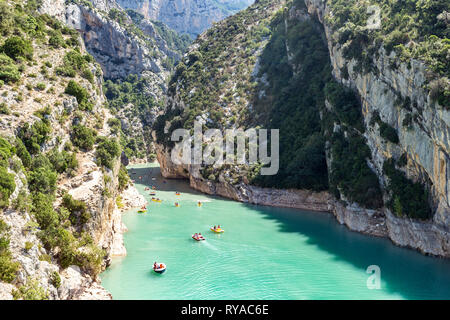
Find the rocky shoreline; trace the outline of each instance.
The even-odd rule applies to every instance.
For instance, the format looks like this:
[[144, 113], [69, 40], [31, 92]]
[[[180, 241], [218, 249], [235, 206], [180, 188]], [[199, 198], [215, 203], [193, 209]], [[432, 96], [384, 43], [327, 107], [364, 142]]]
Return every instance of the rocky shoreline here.
[[302, 210], [326, 212], [332, 213], [340, 224], [346, 225], [350, 230], [373, 236], [388, 238], [396, 245], [417, 250], [423, 254], [446, 258], [450, 258], [450, 231], [437, 221], [420, 221], [407, 218], [400, 218], [391, 213], [386, 207], [379, 210], [373, 210], [362, 208], [356, 204], [347, 205], [342, 201], [336, 199], [327, 192], [314, 192], [306, 190], [285, 190], [261, 188], [241, 183], [234, 185], [229, 184], [223, 177], [219, 177], [218, 182], [207, 181], [201, 175], [197, 166], [175, 166], [170, 160], [170, 154], [159, 144], [156, 149], [158, 161], [161, 166], [161, 174], [166, 178], [188, 179], [191, 187], [206, 194], [217, 195], [237, 201], [259, 205], [293, 208]]

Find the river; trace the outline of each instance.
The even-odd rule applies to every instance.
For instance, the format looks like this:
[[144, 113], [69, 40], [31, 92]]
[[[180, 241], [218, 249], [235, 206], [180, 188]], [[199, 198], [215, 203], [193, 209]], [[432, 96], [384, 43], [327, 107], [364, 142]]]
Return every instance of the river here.
[[[136, 180], [136, 187], [149, 201], [147, 214], [138, 214], [137, 209], [124, 213], [123, 220], [129, 231], [123, 236], [128, 255], [122, 258], [114, 258], [112, 264], [101, 276], [103, 286], [112, 293], [114, 299], [345, 299], [450, 299], [450, 261], [426, 256], [412, 250], [394, 246], [389, 240], [364, 235], [351, 231], [339, 224], [331, 214], [261, 206], [250, 205], [201, 194], [190, 188], [187, 181], [167, 180], [165, 184], [158, 167], [147, 165], [130, 166], [130, 176]], [[366, 271], [373, 264], [380, 268], [380, 289], [370, 289], [367, 283], [370, 276]], [[167, 271], [160, 276], [151, 270], [154, 261], [167, 263]], [[146, 187], [153, 185], [157, 187], [157, 196], [163, 203], [152, 202]], [[190, 238], [194, 232], [201, 232], [207, 241], [197, 242]], [[208, 229], [219, 224], [226, 230], [223, 234], [215, 234]], [[203, 206], [197, 207], [198, 200], [203, 201]], [[176, 201], [180, 203], [179, 207], [173, 206]], [[178, 197], [175, 191], [182, 192]]]

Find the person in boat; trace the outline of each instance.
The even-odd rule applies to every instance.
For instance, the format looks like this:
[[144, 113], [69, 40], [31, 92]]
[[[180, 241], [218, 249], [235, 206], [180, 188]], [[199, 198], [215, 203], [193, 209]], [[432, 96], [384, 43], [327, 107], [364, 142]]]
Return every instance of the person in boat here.
[[218, 227], [219, 231], [221, 228], [221, 226], [219, 224]]
[[196, 232], [194, 235], [194, 239], [198, 239], [198, 234]]
[[154, 262], [154, 269], [157, 269], [157, 264], [158, 263]]

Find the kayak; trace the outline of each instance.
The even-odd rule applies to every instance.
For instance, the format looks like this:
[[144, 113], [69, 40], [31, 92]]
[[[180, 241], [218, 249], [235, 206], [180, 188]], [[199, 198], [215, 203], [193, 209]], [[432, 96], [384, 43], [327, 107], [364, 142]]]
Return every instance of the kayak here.
[[197, 241], [201, 241], [206, 240], [203, 236], [199, 236], [195, 237], [193, 234], [192, 238]]
[[156, 194], [157, 193], [153, 192], [148, 195], [152, 196], [156, 196]]
[[138, 210], [138, 213], [145, 213], [148, 211], [146, 210]]
[[224, 231], [224, 230], [220, 228], [221, 229], [217, 228], [215, 230], [212, 226], [210, 229], [210, 230], [216, 233], [223, 233]]
[[156, 202], [161, 203], [162, 201], [163, 200], [156, 199], [152, 199], [153, 202]]
[[161, 274], [165, 272], [167, 267], [166, 266], [164, 263], [157, 263], [157, 266], [159, 267], [155, 268], [153, 266], [153, 269], [156, 273]]

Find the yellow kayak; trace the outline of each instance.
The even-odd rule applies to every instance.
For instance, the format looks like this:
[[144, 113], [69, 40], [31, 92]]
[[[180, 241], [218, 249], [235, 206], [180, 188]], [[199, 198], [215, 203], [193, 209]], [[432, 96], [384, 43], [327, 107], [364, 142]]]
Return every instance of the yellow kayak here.
[[216, 233], [222, 233], [225, 231], [223, 229], [219, 228], [214, 229], [213, 227], [209, 228], [212, 229], [210, 230]]
[[153, 199], [151, 200], [154, 202], [156, 202], [161, 203], [162, 201], [163, 200]]

